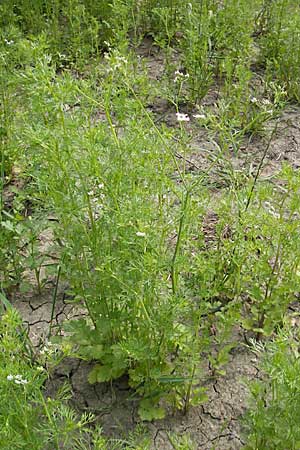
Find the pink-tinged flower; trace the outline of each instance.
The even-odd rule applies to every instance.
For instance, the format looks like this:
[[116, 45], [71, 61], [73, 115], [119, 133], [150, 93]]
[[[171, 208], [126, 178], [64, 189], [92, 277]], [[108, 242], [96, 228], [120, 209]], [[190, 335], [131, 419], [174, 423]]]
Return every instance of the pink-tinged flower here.
[[188, 115], [184, 113], [181, 113], [177, 112], [176, 115], [177, 121], [182, 122], [186, 122], [190, 121], [190, 119]]

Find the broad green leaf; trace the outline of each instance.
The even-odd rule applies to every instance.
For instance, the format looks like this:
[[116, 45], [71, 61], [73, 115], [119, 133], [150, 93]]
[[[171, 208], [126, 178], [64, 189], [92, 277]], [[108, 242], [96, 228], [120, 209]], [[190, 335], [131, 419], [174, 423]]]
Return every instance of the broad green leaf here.
[[190, 403], [194, 406], [202, 404], [208, 401], [208, 396], [206, 393], [205, 388], [198, 388], [193, 391], [193, 395], [191, 400]]
[[82, 356], [91, 360], [99, 360], [102, 358], [103, 354], [103, 345], [99, 344], [98, 345], [94, 345], [82, 346], [79, 351]]
[[162, 419], [165, 417], [165, 410], [162, 408], [154, 404], [151, 400], [147, 399], [145, 399], [140, 402], [139, 410], [138, 408], [139, 417], [140, 416], [142, 420], [147, 421], [157, 420]]
[[94, 367], [91, 371], [88, 376], [88, 380], [90, 384], [94, 384], [98, 382], [106, 382], [111, 380], [112, 378], [112, 371], [111, 367], [98, 364], [94, 366]]
[[112, 381], [110, 380], [117, 379], [125, 373], [125, 368], [123, 367], [117, 366], [105, 365], [97, 364], [91, 371], [89, 374], [88, 379], [89, 383], [93, 384], [99, 382], [97, 383]]

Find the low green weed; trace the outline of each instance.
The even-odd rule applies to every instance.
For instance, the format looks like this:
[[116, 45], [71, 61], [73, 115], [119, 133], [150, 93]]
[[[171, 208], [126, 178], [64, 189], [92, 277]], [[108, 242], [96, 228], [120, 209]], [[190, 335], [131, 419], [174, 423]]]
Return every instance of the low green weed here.
[[[285, 166], [275, 185], [268, 183], [255, 183], [254, 193], [252, 196], [253, 180], [245, 189], [233, 190], [231, 195], [226, 194], [215, 210], [215, 214], [219, 219], [215, 226], [213, 242], [207, 249], [203, 248], [203, 241], [200, 233], [199, 251], [195, 252], [192, 268], [187, 279], [188, 286], [194, 294], [203, 299], [216, 299], [219, 306], [226, 311], [227, 306], [232, 305], [231, 313], [236, 321], [241, 321], [243, 327], [256, 332], [258, 336], [272, 334], [276, 324], [280, 324], [283, 315], [290, 302], [295, 298], [298, 282], [299, 253], [297, 236], [299, 228], [298, 214], [299, 206], [298, 202], [299, 174]], [[199, 236], [199, 231], [194, 230]], [[201, 290], [196, 288], [201, 285]]]
[[110, 32], [110, 22], [112, 7], [105, 2], [98, 2], [97, 6], [88, 1], [71, 0], [69, 1], [59, 0], [48, 3], [42, 0], [36, 1], [33, 6], [26, 0], [21, 0], [17, 5], [10, 1], [6, 1], [1, 7], [1, 16], [3, 26], [12, 25], [19, 27], [23, 32], [32, 36], [39, 35], [44, 36], [49, 52], [56, 58], [62, 57], [66, 64], [72, 64], [74, 61], [81, 65], [88, 55], [97, 55], [103, 45], [105, 39], [108, 40]]
[[200, 2], [192, 2], [187, 5], [186, 21], [184, 25], [184, 38], [182, 41], [183, 64], [189, 76], [187, 81], [189, 86], [189, 98], [193, 103], [197, 102], [203, 98], [207, 92], [212, 82], [213, 70], [213, 50], [211, 41], [213, 21], [213, 7], [210, 1], [202, 1]]
[[294, 99], [299, 102], [300, 97], [299, 88], [299, 73], [298, 69], [300, 56], [299, 23], [300, 19], [299, 10], [299, 3], [294, 0], [282, 0], [274, 2], [265, 1], [261, 17], [262, 27], [259, 41], [261, 48], [260, 58], [266, 69], [266, 77], [270, 79], [275, 78], [280, 84], [286, 88], [289, 98]]
[[0, 448], [4, 450], [15, 449], [58, 449], [62, 448], [71, 449], [80, 448], [76, 445], [86, 431], [86, 425], [94, 419], [91, 415], [84, 415], [80, 418], [68, 407], [66, 401], [69, 397], [69, 392], [66, 388], [61, 391], [56, 399], [44, 398], [43, 387], [48, 375], [45, 368], [32, 360], [32, 348], [24, 330], [20, 316], [14, 309], [9, 308], [2, 316], [0, 321], [1, 373], [0, 389], [1, 393], [0, 410], [0, 419], [1, 439]]
[[174, 433], [170, 434], [167, 435], [171, 444], [175, 450], [194, 450], [196, 449], [196, 445], [189, 436], [185, 434], [182, 436], [180, 436]]
[[[28, 337], [19, 314], [12, 308], [4, 296], [0, 293], [1, 308], [0, 331], [1, 335], [0, 344], [1, 353], [0, 360], [0, 391], [1, 395], [0, 406], [0, 448], [4, 450], [18, 449], [43, 450], [54, 450], [66, 449], [75, 450], [106, 450], [119, 449], [144, 450], [149, 448], [149, 441], [143, 429], [128, 434], [127, 440], [108, 439], [104, 438], [101, 428], [92, 425], [95, 420], [92, 414], [86, 413], [80, 416], [68, 406], [68, 400], [73, 396], [70, 389], [66, 384], [59, 390], [55, 398], [45, 397], [45, 385], [53, 369], [61, 360], [63, 356], [60, 348], [50, 342], [45, 345], [38, 358]], [[2, 308], [5, 304], [6, 311]]]
[[288, 449], [295, 450], [299, 448], [300, 439], [299, 432], [299, 360], [298, 337], [287, 327], [281, 331], [276, 339], [264, 346], [254, 346], [261, 360], [262, 380], [255, 381], [250, 384], [250, 388], [251, 394], [248, 411], [246, 415], [244, 423], [247, 435], [246, 444], [243, 448], [249, 450], [260, 449], [271, 450], [275, 449], [282, 450]]

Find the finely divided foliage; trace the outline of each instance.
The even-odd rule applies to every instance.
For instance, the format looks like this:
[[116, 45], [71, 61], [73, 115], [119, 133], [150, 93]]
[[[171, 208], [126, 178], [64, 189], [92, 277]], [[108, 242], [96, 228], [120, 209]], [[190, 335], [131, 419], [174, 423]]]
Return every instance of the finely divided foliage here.
[[[10, 303], [17, 293], [35, 290], [41, 297], [46, 284], [54, 283], [53, 313], [59, 286], [66, 286], [68, 301], [81, 306], [82, 317], [65, 321], [61, 330], [53, 329], [51, 316], [50, 334], [60, 349], [95, 364], [88, 376], [89, 383], [111, 382], [125, 375], [139, 402], [139, 416], [146, 421], [164, 418], [172, 408], [184, 411], [207, 400], [203, 380], [208, 365], [212, 376], [223, 376], [232, 349], [237, 345], [236, 330], [259, 340], [271, 337], [281, 327], [289, 305], [296, 299], [299, 283], [300, 178], [298, 171], [285, 164], [269, 177], [262, 177], [277, 129], [281, 112], [288, 102], [300, 101], [300, 8], [297, 0], [194, 0], [92, 1], [88, 0], [18, 1], [6, 0], [1, 3], [0, 60], [1, 111], [0, 298], [9, 314], [3, 316], [2, 325], [10, 337], [1, 341], [1, 358], [10, 358], [12, 342], [18, 342], [19, 317], [11, 311]], [[51, 442], [52, 448], [107, 448], [99, 430], [93, 435], [94, 447], [89, 447], [85, 435], [90, 415], [77, 420], [72, 411], [45, 401], [41, 390], [46, 378], [35, 359], [42, 358], [46, 369], [52, 366], [42, 352], [30, 362], [35, 351], [25, 352], [30, 341], [18, 343], [27, 363], [14, 359], [1, 376], [26, 419], [36, 402], [48, 433], [37, 432], [35, 448], [45, 448], [43, 442]], [[21, 426], [12, 415], [7, 415], [4, 448], [18, 448], [15, 439], [34, 427], [34, 417], [17, 436], [10, 431]], [[235, 164], [246, 145], [256, 139], [261, 152], [237, 171]], [[252, 430], [248, 447], [272, 448]], [[40, 236], [46, 230], [51, 231], [52, 245], [46, 253], [41, 249]], [[170, 438], [175, 449], [193, 448], [189, 439]], [[151, 74], [151, 52], [159, 56], [163, 70]], [[205, 136], [207, 149], [198, 146], [195, 159], [195, 139], [201, 131]], [[62, 425], [68, 419], [77, 433], [75, 443]], [[17, 399], [18, 391], [24, 395], [26, 409]], [[147, 54], [140, 52], [145, 42], [150, 44]], [[252, 416], [252, 427], [258, 425]]]

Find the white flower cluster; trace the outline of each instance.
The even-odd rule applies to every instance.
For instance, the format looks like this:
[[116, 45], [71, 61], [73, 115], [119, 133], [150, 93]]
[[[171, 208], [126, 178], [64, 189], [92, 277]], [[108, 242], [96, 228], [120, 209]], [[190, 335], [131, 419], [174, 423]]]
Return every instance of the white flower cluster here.
[[176, 114], [177, 121], [182, 122], [189, 122], [190, 120], [189, 116], [187, 114], [178, 112]]
[[20, 384], [25, 385], [29, 382], [27, 380], [22, 377], [23, 376], [19, 374], [15, 375], [11, 375], [11, 374], [7, 376], [7, 380], [10, 381], [14, 381], [15, 384]]
[[[190, 118], [188, 114], [177, 112], [176, 115], [177, 121], [182, 122], [189, 122], [190, 120]], [[196, 113], [198, 114], [194, 114], [192, 117], [196, 119], [206, 119], [206, 115], [202, 113]]]
[[58, 351], [60, 347], [57, 345], [50, 342], [47, 342], [44, 346], [40, 351], [40, 355], [50, 356], [54, 354]]
[[104, 183], [100, 183], [93, 189], [88, 192], [88, 193], [90, 200], [91, 206], [93, 210], [95, 220], [99, 219], [104, 206], [105, 194], [101, 191], [104, 187]]
[[182, 82], [188, 79], [189, 78], [189, 74], [188, 73], [184, 74], [184, 73], [178, 70], [176, 70], [175, 73], [174, 83]]
[[267, 106], [272, 104], [270, 100], [264, 98], [263, 100], [262, 98], [262, 103], [263, 105]]
[[267, 113], [272, 115], [274, 111], [273, 110], [271, 107], [272, 106], [272, 102], [268, 99], [265, 98], [260, 101], [255, 97], [253, 96], [249, 98], [251, 103], [259, 106], [260, 105], [261, 105], [263, 110]]
[[262, 102], [263, 108], [267, 113], [272, 115], [274, 111], [273, 110], [271, 106], [272, 106], [272, 104], [270, 100], [266, 99], [262, 99]]
[[7, 40], [5, 37], [4, 41], [7, 45], [11, 45], [15, 43], [14, 42], [13, 40]]
[[281, 216], [280, 215], [275, 209], [273, 205], [271, 205], [271, 203], [266, 201], [265, 203], [264, 201], [264, 204], [268, 213], [274, 217], [274, 218], [279, 219], [280, 219]]
[[120, 69], [126, 65], [127, 65], [128, 62], [126, 58], [122, 56], [117, 55], [115, 56], [108, 53], [105, 53], [104, 58], [110, 62], [110, 67], [107, 68], [107, 73], [110, 73], [116, 70]]

